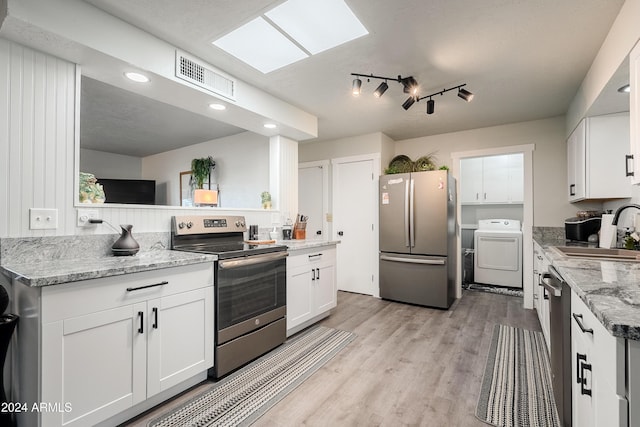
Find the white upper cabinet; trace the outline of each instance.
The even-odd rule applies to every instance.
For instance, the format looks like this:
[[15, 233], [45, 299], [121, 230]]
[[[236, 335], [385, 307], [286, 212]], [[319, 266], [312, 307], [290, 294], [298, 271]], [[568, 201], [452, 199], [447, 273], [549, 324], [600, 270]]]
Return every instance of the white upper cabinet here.
[[626, 175], [625, 166], [625, 160], [629, 144], [629, 113], [618, 113], [606, 115], [590, 117], [583, 119], [567, 140], [567, 169], [568, 173], [567, 194], [570, 202], [592, 199], [610, 199], [631, 197], [631, 186]]
[[462, 204], [496, 204], [523, 203], [524, 196], [523, 154], [510, 154], [504, 155], [461, 159], [460, 200]]
[[[631, 178], [632, 183], [636, 185], [640, 183], [640, 44], [639, 42], [631, 52], [629, 57], [630, 67], [630, 85], [631, 89], [630, 96], [630, 138], [631, 156], [627, 160], [627, 166], [626, 164], [627, 173]], [[628, 165], [632, 162], [632, 166]]]

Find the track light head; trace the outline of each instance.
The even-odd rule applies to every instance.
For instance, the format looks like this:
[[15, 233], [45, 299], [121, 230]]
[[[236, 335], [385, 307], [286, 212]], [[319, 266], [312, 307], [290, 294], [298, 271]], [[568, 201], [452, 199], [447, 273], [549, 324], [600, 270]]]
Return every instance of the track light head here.
[[403, 92], [406, 93], [410, 94], [414, 96], [417, 95], [418, 91], [418, 82], [411, 76], [403, 78], [402, 77], [399, 81], [403, 86]]
[[402, 107], [406, 110], [407, 110], [414, 104], [416, 99], [414, 96], [410, 96], [402, 105]]
[[459, 88], [458, 92], [458, 96], [463, 99], [467, 102], [469, 102], [473, 99], [474, 95], [474, 94], [468, 91], [463, 88]]
[[357, 78], [353, 80], [352, 87], [352, 95], [356, 97], [360, 95], [362, 82], [359, 78]]
[[381, 97], [388, 88], [388, 84], [386, 82], [382, 82], [377, 88], [374, 92], [374, 96], [378, 98]]
[[433, 114], [435, 110], [435, 102], [432, 98], [427, 101], [426, 114]]

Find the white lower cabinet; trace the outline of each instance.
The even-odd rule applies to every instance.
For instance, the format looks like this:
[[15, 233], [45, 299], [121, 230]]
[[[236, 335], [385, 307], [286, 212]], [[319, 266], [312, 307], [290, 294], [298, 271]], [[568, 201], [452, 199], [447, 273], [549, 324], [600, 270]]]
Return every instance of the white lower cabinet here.
[[335, 265], [336, 261], [336, 253], [335, 246], [326, 246], [324, 247], [292, 251], [287, 260], [287, 335], [289, 336], [328, 315], [331, 309], [337, 306], [337, 294]]
[[[32, 367], [33, 374], [40, 372], [41, 390], [39, 394], [31, 390], [31, 398], [38, 402], [56, 403], [65, 409], [58, 411], [44, 411], [18, 425], [63, 426], [85, 426], [100, 423], [164, 391], [206, 371], [213, 366], [213, 264], [206, 263], [90, 280], [41, 288], [41, 342], [39, 346], [41, 368]], [[21, 376], [26, 385], [31, 383], [27, 367], [21, 367]]]
[[571, 323], [572, 383], [572, 421], [574, 426], [598, 426], [625, 427], [629, 425], [626, 380], [625, 340], [611, 335], [573, 290], [571, 298], [572, 325]]

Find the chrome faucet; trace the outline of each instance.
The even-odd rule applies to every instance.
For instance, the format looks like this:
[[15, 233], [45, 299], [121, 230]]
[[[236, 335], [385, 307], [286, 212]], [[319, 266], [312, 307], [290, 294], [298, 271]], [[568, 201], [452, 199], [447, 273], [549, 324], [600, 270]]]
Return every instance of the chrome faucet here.
[[628, 204], [622, 206], [617, 209], [615, 213], [612, 221], [612, 225], [617, 225], [621, 212], [628, 208], [635, 208], [639, 210], [640, 210], [640, 205], [636, 204]]

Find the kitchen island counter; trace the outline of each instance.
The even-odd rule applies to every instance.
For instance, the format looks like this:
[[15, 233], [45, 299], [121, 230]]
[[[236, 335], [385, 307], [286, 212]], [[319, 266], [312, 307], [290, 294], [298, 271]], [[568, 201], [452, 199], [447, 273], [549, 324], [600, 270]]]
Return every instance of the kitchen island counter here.
[[609, 261], [585, 259], [572, 259], [559, 252], [555, 247], [567, 245], [565, 241], [556, 237], [534, 235], [534, 240], [541, 246], [545, 255], [551, 262], [571, 288], [597, 318], [613, 336], [633, 340], [640, 340], [640, 262]]

